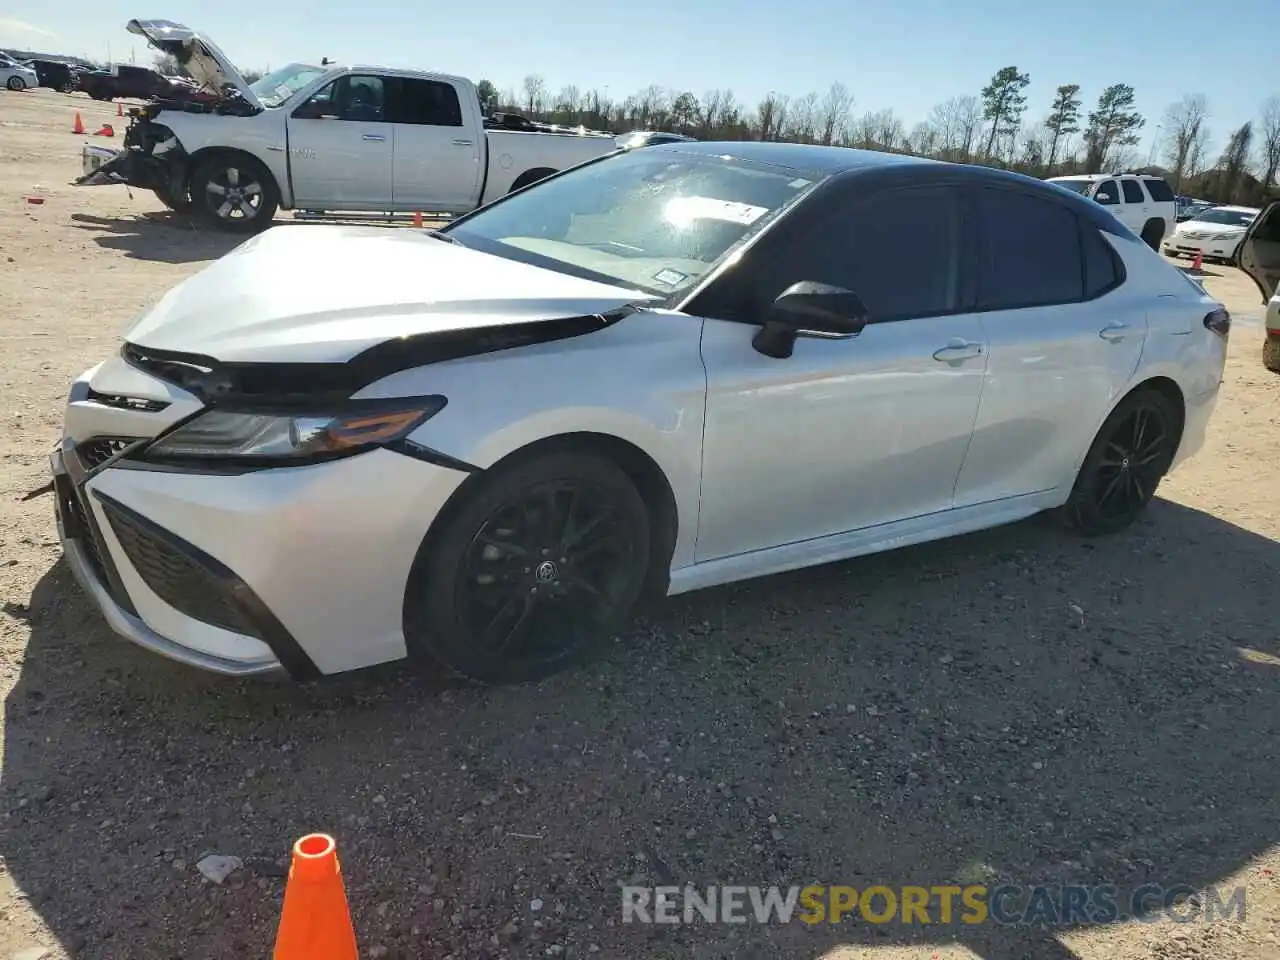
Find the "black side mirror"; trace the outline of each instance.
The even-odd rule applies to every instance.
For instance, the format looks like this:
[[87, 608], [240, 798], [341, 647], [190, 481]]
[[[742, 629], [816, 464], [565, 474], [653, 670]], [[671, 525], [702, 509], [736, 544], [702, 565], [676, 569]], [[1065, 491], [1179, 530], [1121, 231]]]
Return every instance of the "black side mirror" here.
[[791, 357], [796, 339], [804, 332], [841, 338], [858, 335], [868, 323], [867, 310], [859, 296], [851, 291], [831, 285], [809, 281], [792, 284], [777, 297], [766, 313], [764, 324], [752, 340], [753, 347], [764, 355], [781, 359]]
[[297, 108], [293, 113], [293, 119], [320, 119], [328, 117], [336, 118], [338, 114], [336, 108], [331, 104], [326, 104], [316, 101], [308, 101]]

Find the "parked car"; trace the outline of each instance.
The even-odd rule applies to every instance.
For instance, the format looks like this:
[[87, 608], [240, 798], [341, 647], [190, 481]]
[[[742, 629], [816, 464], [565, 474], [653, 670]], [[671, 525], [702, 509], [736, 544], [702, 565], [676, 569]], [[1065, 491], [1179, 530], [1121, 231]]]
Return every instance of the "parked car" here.
[[200, 90], [200, 85], [184, 77], [166, 76], [153, 69], [128, 65], [115, 65], [104, 69], [84, 72], [80, 76], [78, 88], [96, 100], [107, 101], [122, 99], [184, 101], [196, 96]]
[[55, 89], [64, 93], [72, 93], [79, 89], [79, 76], [84, 71], [80, 65], [64, 61], [44, 59], [34, 59], [28, 62], [37, 73], [37, 86]]
[[1195, 214], [1192, 218], [1180, 223], [1162, 245], [1162, 252], [1172, 257], [1201, 255], [1204, 259], [1228, 262], [1235, 260], [1236, 250], [1248, 226], [1257, 216], [1260, 211], [1256, 208], [1226, 205], [1216, 206]]
[[619, 149], [632, 149], [665, 143], [690, 142], [696, 139], [672, 132], [660, 131], [634, 131], [630, 133], [618, 135], [616, 139], [616, 143]]
[[34, 68], [18, 61], [6, 54], [0, 53], [0, 84], [12, 91], [21, 91], [28, 88], [33, 88], [39, 85], [38, 74]]
[[1092, 199], [1109, 210], [1112, 214], [1146, 242], [1153, 250], [1157, 250], [1174, 229], [1177, 215], [1174, 194], [1165, 179], [1151, 175], [1120, 174], [1092, 174], [1049, 178], [1050, 182]]
[[1177, 205], [1176, 221], [1180, 223], [1193, 218], [1199, 213], [1212, 208], [1216, 205], [1209, 201], [1178, 196], [1176, 199]]
[[152, 107], [130, 123], [121, 153], [104, 161], [102, 148], [84, 146], [82, 186], [122, 183], [153, 190], [162, 201], [179, 210], [189, 202], [192, 211], [222, 229], [247, 232], [266, 228], [277, 210], [463, 213], [561, 170], [614, 150], [613, 137], [514, 132], [486, 127], [474, 83], [461, 77], [377, 67], [312, 66], [292, 63], [250, 85], [212, 41], [177, 23], [133, 20], [127, 29], [178, 60], [206, 89], [220, 92], [218, 104], [199, 112]]
[[565, 667], [606, 641], [636, 602], [977, 530], [1051, 510], [1083, 535], [1119, 532], [1141, 515], [1167, 471], [1200, 449], [1223, 375], [1230, 319], [1224, 307], [1090, 200], [1015, 173], [845, 148], [757, 142], [670, 144], [606, 155], [503, 198], [435, 232], [330, 225], [266, 231], [172, 289], [126, 332], [124, 346], [74, 382], [53, 467], [64, 552], [72, 569], [117, 632], [157, 652], [225, 674], [330, 674], [409, 656], [491, 684], [532, 679]]
[[1256, 283], [1265, 305], [1263, 359], [1264, 365], [1272, 371], [1280, 372], [1280, 201], [1271, 201], [1250, 223], [1241, 242], [1236, 247], [1234, 263]]

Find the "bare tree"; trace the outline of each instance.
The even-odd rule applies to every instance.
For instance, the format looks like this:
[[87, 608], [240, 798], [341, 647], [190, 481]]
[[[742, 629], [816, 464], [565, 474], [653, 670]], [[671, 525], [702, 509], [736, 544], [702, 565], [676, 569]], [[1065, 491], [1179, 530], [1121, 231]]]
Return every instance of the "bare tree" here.
[[933, 107], [929, 115], [928, 124], [937, 131], [936, 145], [941, 158], [953, 160], [968, 160], [977, 132], [982, 109], [976, 96], [953, 97]]
[[775, 139], [785, 118], [786, 108], [786, 98], [782, 97], [771, 91], [765, 98], [761, 100], [756, 109], [756, 121], [760, 140], [765, 142]]
[[1260, 122], [1258, 128], [1258, 146], [1260, 157], [1261, 184], [1265, 192], [1276, 183], [1277, 172], [1280, 172], [1280, 96], [1272, 96], [1263, 103]]
[[811, 92], [805, 96], [793, 102], [789, 111], [790, 121], [787, 131], [786, 138], [793, 141], [803, 143], [809, 143], [813, 142], [816, 127], [818, 123], [818, 96], [816, 92]]
[[1220, 174], [1219, 193], [1229, 202], [1235, 201], [1241, 192], [1243, 175], [1247, 172], [1253, 134], [1251, 122], [1247, 122], [1232, 133], [1218, 164]]
[[1174, 191], [1180, 191], [1182, 181], [1196, 173], [1195, 166], [1202, 162], [1208, 139], [1207, 119], [1208, 115], [1206, 99], [1200, 93], [1185, 96], [1167, 109], [1162, 124], [1165, 134], [1164, 156], [1172, 174]]
[[523, 79], [523, 86], [528, 113], [532, 116], [542, 113], [546, 95], [546, 84], [544, 78], [536, 74], [530, 74]]
[[907, 147], [908, 152], [923, 156], [932, 156], [937, 152], [939, 143], [939, 131], [932, 123], [925, 121], [917, 124], [908, 136]]
[[830, 145], [843, 137], [849, 122], [849, 115], [854, 99], [845, 86], [834, 81], [823, 100], [820, 109], [820, 140], [825, 145]]

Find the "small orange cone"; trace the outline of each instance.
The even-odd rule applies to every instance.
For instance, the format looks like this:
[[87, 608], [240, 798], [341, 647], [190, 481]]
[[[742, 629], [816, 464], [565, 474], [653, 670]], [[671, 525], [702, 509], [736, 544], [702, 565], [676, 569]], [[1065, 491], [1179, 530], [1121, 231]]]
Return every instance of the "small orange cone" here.
[[76, 110], [72, 133], [78, 135], [84, 135], [86, 131], [82, 121], [80, 112]]
[[421, 212], [415, 211], [413, 215], [413, 219], [412, 224], [414, 228], [423, 228], [423, 220]]
[[95, 136], [114, 137], [114, 129], [109, 123], [105, 123], [102, 127], [94, 133]]
[[336, 842], [331, 835], [317, 833], [302, 837], [295, 844], [273, 956], [273, 960], [358, 960], [357, 945], [336, 851]]
[[117, 112], [116, 117], [123, 117], [124, 115], [122, 105], [118, 100], [116, 104], [117, 106]]
[[1194, 258], [1191, 269], [1198, 272], [1202, 270], [1203, 257], [1202, 252], [1197, 252]]

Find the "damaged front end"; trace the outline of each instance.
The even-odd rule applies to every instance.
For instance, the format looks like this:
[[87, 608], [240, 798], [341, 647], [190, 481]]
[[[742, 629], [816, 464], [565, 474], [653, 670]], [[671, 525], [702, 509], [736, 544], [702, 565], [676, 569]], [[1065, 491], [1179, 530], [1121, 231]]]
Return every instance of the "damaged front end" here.
[[131, 120], [124, 137], [123, 149], [117, 150], [87, 143], [82, 149], [82, 175], [71, 182], [77, 186], [94, 186], [120, 184], [177, 196], [185, 192], [186, 152], [171, 129], [153, 119], [162, 108], [160, 104], [150, 104], [145, 107], [131, 111]]

